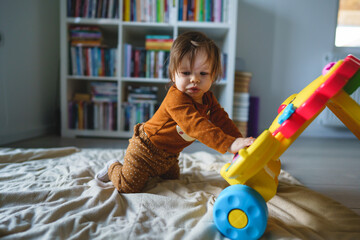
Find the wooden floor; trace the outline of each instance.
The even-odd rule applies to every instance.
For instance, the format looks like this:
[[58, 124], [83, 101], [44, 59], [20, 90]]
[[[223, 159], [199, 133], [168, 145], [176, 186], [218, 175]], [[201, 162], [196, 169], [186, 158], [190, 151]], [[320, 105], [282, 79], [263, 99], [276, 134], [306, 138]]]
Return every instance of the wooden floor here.
[[[360, 142], [356, 139], [341, 139], [309, 138], [299, 137], [281, 157], [282, 164], [282, 168], [290, 173], [301, 182], [308, 187], [330, 197], [348, 207], [360, 215]], [[43, 148], [73, 146], [81, 148], [126, 148], [129, 140], [121, 139], [85, 138], [62, 138], [55, 135], [51, 135], [5, 145], [0, 147], [29, 148]], [[198, 142], [196, 142], [184, 150], [184, 152], [207, 151], [216, 153], [215, 151]]]

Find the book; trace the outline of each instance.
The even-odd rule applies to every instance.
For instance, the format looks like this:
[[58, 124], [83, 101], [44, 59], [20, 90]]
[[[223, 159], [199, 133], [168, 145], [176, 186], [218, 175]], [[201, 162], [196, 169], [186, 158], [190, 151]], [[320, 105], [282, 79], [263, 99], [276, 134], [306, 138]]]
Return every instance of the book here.
[[77, 68], [77, 58], [76, 47], [71, 46], [70, 49], [70, 55], [71, 55], [70, 59], [71, 63], [70, 66], [71, 64], [71, 69], [70, 73], [73, 75], [78, 75]]
[[145, 49], [148, 50], [165, 50], [169, 51], [171, 48], [173, 41], [173, 39], [168, 35], [146, 35], [145, 40]]
[[169, 50], [148, 50], [142, 47], [134, 47], [130, 44], [124, 44], [123, 77], [152, 78], [168, 78], [168, 64]]
[[123, 0], [124, 5], [123, 8], [124, 8], [123, 11], [123, 21], [130, 21], [130, 15], [131, 7], [131, 3], [130, 5], [131, 1], [129, 0]]
[[209, 22], [213, 21], [212, 20], [212, 0], [204, 0], [204, 21]]
[[79, 76], [83, 76], [83, 61], [82, 46], [78, 46], [76, 49], [76, 56], [77, 68], [77, 72]]
[[229, 21], [229, 17], [228, 15], [229, 9], [228, 11], [229, 4], [229, 0], [224, 0], [222, 3], [222, 22], [224, 22], [224, 23]]
[[183, 16], [179, 16], [179, 20], [180, 18], [181, 17], [182, 19], [182, 21], [187, 21], [188, 19], [188, 0], [181, 0], [183, 1], [182, 8], [182, 15]]
[[169, 22], [169, 15], [170, 9], [169, 4], [174, 0], [123, 0], [123, 21], [151, 22], [158, 22], [160, 23], [165, 22]]
[[170, 51], [171, 47], [173, 43], [173, 41], [172, 39], [166, 40], [160, 39], [162, 40], [147, 40], [145, 44], [146, 51], [147, 50], [163, 50]]
[[191, 21], [195, 21], [195, 1], [197, 0], [188, 0], [188, 20]]
[[93, 18], [118, 18], [119, 15], [117, 11], [118, 11], [118, 0], [67, 0], [67, 16], [70, 17]]
[[103, 36], [101, 31], [99, 27], [93, 26], [70, 26], [69, 30], [70, 40], [70, 45], [75, 46], [81, 46], [79, 45], [86, 46], [100, 46], [102, 43]]
[[91, 82], [90, 85], [91, 93], [93, 102], [117, 102], [118, 94], [117, 83], [109, 82]]
[[117, 130], [117, 102], [101, 102], [85, 101], [81, 100], [77, 101], [73, 100], [68, 103], [68, 114], [69, 112], [68, 124], [70, 129], [78, 129], [85, 130], [83, 129], [100, 130]]
[[128, 131], [132, 129], [132, 127], [138, 123], [144, 122], [148, 120], [152, 117], [156, 110], [158, 106], [157, 96], [157, 92], [158, 88], [156, 87], [149, 87], [141, 86], [143, 87], [138, 87], [128, 86], [128, 95], [127, 102], [122, 103], [121, 109], [122, 121], [121, 119], [122, 124], [121, 129], [125, 131]]
[[222, 67], [222, 71], [223, 75], [222, 76], [222, 80], [226, 80], [227, 78], [227, 54], [225, 53], [221, 53], [221, 59]]
[[214, 20], [212, 21], [217, 22], [221, 22], [222, 16], [221, 17], [222, 11], [222, 0], [214, 0], [213, 8]]
[[113, 48], [91, 47], [84, 47], [81, 45], [77, 46], [71, 46], [70, 49], [71, 73], [71, 74], [79, 76], [116, 76], [116, 55], [117, 50]]
[[197, 17], [197, 21], [201, 22], [204, 21], [204, 0], [197, 0], [198, 5], [197, 8], [198, 6], [197, 11], [198, 9]]
[[156, 69], [158, 78], [163, 78], [164, 76], [164, 68], [163, 70], [164, 64], [165, 52], [163, 51], [158, 51], [157, 53], [158, 59]]
[[211, 22], [227, 22], [229, 17], [228, 16], [228, 10], [229, 0], [179, 0], [178, 5], [178, 21], [193, 21], [204, 22], [202, 21]]
[[183, 11], [184, 3], [183, 4], [184, 0], [179, 0], [178, 3], [178, 21], [182, 21], [183, 19], [183, 13], [184, 15]]
[[73, 99], [75, 101], [90, 101], [91, 99], [91, 94], [85, 93], [75, 93]]

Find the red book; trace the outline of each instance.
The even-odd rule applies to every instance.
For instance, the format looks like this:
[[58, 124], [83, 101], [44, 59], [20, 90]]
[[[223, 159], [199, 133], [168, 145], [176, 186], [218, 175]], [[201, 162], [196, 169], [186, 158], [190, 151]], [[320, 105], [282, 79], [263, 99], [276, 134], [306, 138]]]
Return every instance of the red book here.
[[139, 77], [140, 75], [140, 51], [139, 49], [135, 49], [134, 56], [134, 77]]
[[89, 5], [88, 7], [89, 2], [85, 0], [84, 2], [83, 0], [83, 5], [82, 10], [81, 17], [85, 17], [84, 18], [88, 17], [88, 9]]
[[75, 17], [80, 17], [81, 5], [81, 0], [76, 0], [75, 11]]
[[85, 73], [87, 76], [91, 76], [90, 70], [91, 68], [90, 62], [90, 58], [91, 56], [89, 54], [89, 48], [86, 48], [84, 49], [85, 53]]
[[188, 19], [188, 15], [187, 17], [188, 11], [188, 0], [183, 0], [183, 14], [182, 19], [183, 21], [187, 21]]

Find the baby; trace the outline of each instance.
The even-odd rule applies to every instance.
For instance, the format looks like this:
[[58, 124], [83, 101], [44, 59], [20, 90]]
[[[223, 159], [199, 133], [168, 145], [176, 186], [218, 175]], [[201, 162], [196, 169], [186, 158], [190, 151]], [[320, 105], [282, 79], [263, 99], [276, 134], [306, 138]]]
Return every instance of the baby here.
[[129, 145], [126, 151], [123, 164], [116, 160], [109, 161], [103, 170], [98, 173], [96, 177], [103, 182], [111, 181], [120, 193], [127, 193], [140, 192], [150, 177], [159, 176], [164, 179], [178, 179], [180, 175], [178, 160], [179, 153], [186, 147], [197, 140], [221, 153], [231, 152], [236, 154], [240, 149], [253, 144], [254, 138], [243, 138], [238, 129], [218, 102], [210, 89], [213, 83], [221, 78], [222, 73], [219, 49], [214, 42], [201, 32], [187, 32], [178, 36], [172, 46], [170, 55], [169, 72], [172, 85], [161, 105], [152, 118], [144, 123], [137, 124], [134, 128], [134, 135], [129, 141]]

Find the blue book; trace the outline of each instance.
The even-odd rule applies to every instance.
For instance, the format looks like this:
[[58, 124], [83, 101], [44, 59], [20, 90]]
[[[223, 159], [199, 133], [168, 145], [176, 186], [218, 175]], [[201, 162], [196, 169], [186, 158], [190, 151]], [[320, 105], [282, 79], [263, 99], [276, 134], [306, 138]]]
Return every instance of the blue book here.
[[76, 47], [76, 61], [77, 71], [77, 75], [81, 76], [82, 74], [83, 76], [81, 64], [82, 56], [82, 52], [80, 47]]
[[171, 36], [169, 35], [146, 35], [146, 39], [171, 39]]
[[179, 0], [178, 2], [179, 6], [178, 4], [179, 8], [178, 19], [178, 21], [182, 21], [183, 19], [182, 20], [183, 16], [183, 0]]

